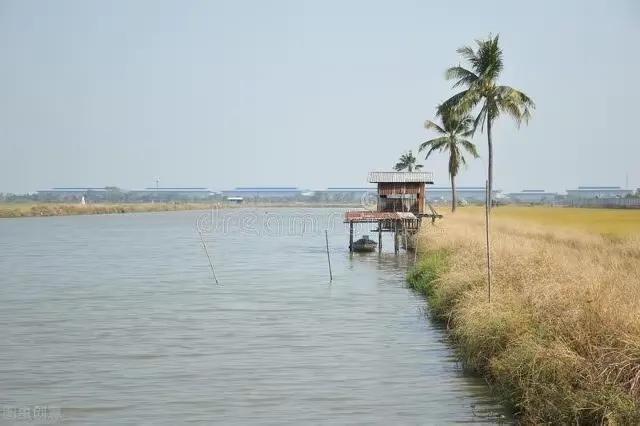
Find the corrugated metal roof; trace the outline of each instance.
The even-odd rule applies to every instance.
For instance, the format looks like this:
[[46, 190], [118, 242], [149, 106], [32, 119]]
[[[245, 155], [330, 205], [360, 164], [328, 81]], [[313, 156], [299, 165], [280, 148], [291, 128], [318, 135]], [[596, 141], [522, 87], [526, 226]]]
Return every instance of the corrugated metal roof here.
[[329, 187], [325, 190], [328, 191], [342, 191], [346, 192], [353, 191], [369, 191], [374, 192], [378, 189], [375, 187]]
[[369, 173], [368, 182], [373, 183], [424, 183], [433, 184], [433, 172], [386, 172], [374, 171]]
[[60, 192], [58, 193], [67, 192], [105, 192], [108, 190], [104, 188], [61, 188], [57, 187], [57, 188], [48, 189], [44, 190], [39, 190], [36, 192]]
[[368, 222], [380, 220], [417, 219], [417, 218], [413, 213], [409, 212], [388, 212], [366, 211], [349, 211], [345, 213], [345, 222]]
[[[456, 191], [468, 191], [470, 190], [475, 191], [479, 190], [484, 191], [487, 189], [484, 187], [478, 187], [456, 186]], [[440, 190], [447, 191], [451, 191], [451, 186], [433, 186], [429, 188], [429, 191]]]
[[[486, 189], [483, 187], [456, 187], [456, 193], [486, 193]], [[435, 194], [444, 193], [451, 193], [451, 187], [428, 187], [427, 193]], [[502, 192], [502, 190], [494, 189], [491, 191], [495, 194], [498, 194]]]
[[249, 192], [254, 193], [271, 193], [275, 192], [282, 193], [300, 192], [303, 190], [293, 187], [236, 187], [235, 189], [229, 190], [225, 190], [221, 191], [227, 193], [232, 192], [245, 193]]
[[617, 186], [580, 186], [579, 185], [578, 190], [587, 190], [585, 191], [594, 190], [618, 190], [622, 189], [621, 187]]
[[558, 195], [558, 193], [544, 192], [532, 192], [522, 191], [524, 192], [519, 192], [509, 193], [506, 195], [511, 196], [523, 195], [542, 196], [549, 196], [554, 195], [552, 196]]
[[273, 186], [274, 187], [268, 186], [264, 186], [266, 187], [236, 187], [235, 190], [239, 190], [260, 191], [284, 191], [299, 190], [299, 188], [295, 187]]
[[145, 190], [172, 190], [176, 191], [195, 190], [208, 190], [207, 188], [203, 187], [146, 187]]

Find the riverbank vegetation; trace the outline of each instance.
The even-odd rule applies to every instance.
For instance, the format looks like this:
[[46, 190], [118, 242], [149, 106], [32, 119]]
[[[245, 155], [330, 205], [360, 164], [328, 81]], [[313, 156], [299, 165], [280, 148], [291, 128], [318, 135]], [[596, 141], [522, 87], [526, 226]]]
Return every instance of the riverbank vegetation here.
[[[640, 231], [628, 221], [626, 236], [611, 218], [618, 211], [578, 209], [514, 208], [496, 208], [492, 217], [492, 301], [488, 301], [487, 293], [483, 213], [481, 209], [465, 208], [433, 226], [423, 228], [419, 241], [420, 261], [409, 276], [409, 285], [427, 296], [432, 316], [446, 323], [465, 364], [486, 377], [499, 394], [510, 404], [523, 421], [528, 423], [619, 424], [638, 424], [640, 420], [640, 289]], [[602, 228], [587, 230], [563, 224], [576, 223], [610, 223], [614, 232]], [[640, 211], [621, 212], [635, 215], [639, 223]]]
[[184, 203], [112, 203], [90, 204], [83, 205], [78, 203], [71, 204], [63, 203], [0, 203], [0, 218], [74, 215], [105, 214], [128, 213], [169, 211], [206, 209], [210, 208], [210, 204]]

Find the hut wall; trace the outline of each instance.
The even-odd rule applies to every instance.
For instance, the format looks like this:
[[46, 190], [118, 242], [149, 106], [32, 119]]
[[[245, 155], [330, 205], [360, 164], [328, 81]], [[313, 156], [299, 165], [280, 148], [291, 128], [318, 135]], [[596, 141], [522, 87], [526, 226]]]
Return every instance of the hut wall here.
[[407, 183], [391, 182], [378, 183], [378, 211], [385, 212], [403, 212], [424, 213], [425, 189], [425, 184], [411, 182]]

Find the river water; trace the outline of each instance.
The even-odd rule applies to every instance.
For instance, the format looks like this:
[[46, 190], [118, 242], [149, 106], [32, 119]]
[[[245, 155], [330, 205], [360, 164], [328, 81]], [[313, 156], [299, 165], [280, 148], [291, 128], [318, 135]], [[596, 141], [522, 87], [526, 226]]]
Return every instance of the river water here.
[[[0, 362], [0, 424], [25, 421], [47, 409], [49, 419], [71, 424], [179, 424], [195, 422], [234, 424], [439, 424], [456, 422], [491, 423], [505, 421], [505, 410], [492, 398], [484, 381], [465, 375], [446, 339], [444, 332], [425, 315], [423, 298], [405, 287], [405, 274], [414, 256], [394, 256], [391, 236], [385, 236], [384, 254], [349, 255], [347, 248], [348, 232], [342, 223], [342, 211], [327, 209], [262, 209], [209, 212], [186, 212], [10, 219], [0, 219], [0, 323], [2, 327]], [[216, 286], [197, 229], [202, 232], [220, 284]], [[329, 282], [324, 229], [328, 229], [333, 280]]]

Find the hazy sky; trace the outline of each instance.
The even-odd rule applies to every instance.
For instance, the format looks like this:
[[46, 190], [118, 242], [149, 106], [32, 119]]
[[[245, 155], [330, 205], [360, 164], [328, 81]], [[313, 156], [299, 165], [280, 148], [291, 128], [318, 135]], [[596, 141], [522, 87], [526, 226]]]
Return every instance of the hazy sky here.
[[[505, 63], [502, 82], [524, 90], [538, 103], [532, 122], [518, 131], [509, 118], [500, 119], [495, 128], [496, 186], [507, 191], [531, 188], [562, 190], [579, 185], [624, 185], [627, 172], [631, 186], [640, 187], [640, 137], [635, 126], [640, 118], [640, 8], [637, 1], [383, 1], [60, 1], [0, 0], [0, 192], [24, 192], [56, 186], [118, 186], [131, 189], [152, 186], [157, 175], [162, 186], [205, 186], [214, 189], [254, 185], [288, 185], [316, 189], [332, 186], [365, 186], [369, 169], [389, 169], [404, 150], [414, 149], [431, 135], [423, 129], [424, 120], [433, 116], [435, 105], [453, 93], [444, 77], [445, 67], [458, 63], [457, 48], [491, 32], [500, 34]], [[486, 135], [478, 134], [475, 139], [484, 158], [474, 161], [459, 177], [459, 185], [482, 185], [485, 179]], [[448, 185], [445, 154], [422, 163], [435, 173], [436, 184]]]

